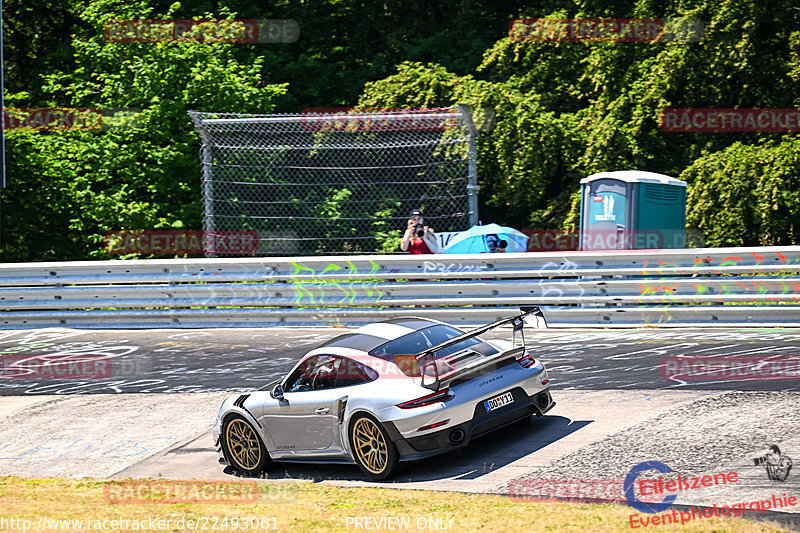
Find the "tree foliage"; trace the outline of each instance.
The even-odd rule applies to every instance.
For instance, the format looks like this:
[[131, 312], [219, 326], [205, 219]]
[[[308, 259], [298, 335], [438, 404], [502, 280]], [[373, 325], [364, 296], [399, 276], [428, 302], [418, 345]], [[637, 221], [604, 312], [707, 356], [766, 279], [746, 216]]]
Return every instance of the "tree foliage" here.
[[[517, 42], [508, 37], [500, 38], [484, 55], [476, 71], [459, 77], [435, 64], [401, 63], [396, 74], [366, 86], [360, 103], [388, 107], [469, 103], [474, 109], [489, 106], [497, 109], [497, 130], [480, 138], [479, 165], [481, 219], [521, 226], [574, 228], [577, 221], [579, 178], [601, 171], [637, 169], [694, 179], [697, 171], [682, 173], [702, 154], [722, 153], [733, 144], [752, 146], [755, 153], [770, 149], [762, 142], [781, 136], [773, 133], [673, 133], [660, 130], [658, 117], [664, 108], [792, 107], [797, 105], [800, 39], [792, 30], [800, 23], [800, 10], [786, 3], [743, 0], [699, 1], [662, 5], [645, 1], [626, 4], [607, 2], [574, 5], [564, 2], [550, 10], [526, 10], [525, 17], [576, 18], [616, 17], [628, 18], [697, 19], [704, 21], [704, 36], [700, 42], [637, 43], [591, 42]], [[709, 242], [727, 243], [712, 226], [718, 205], [707, 201], [701, 218], [697, 206], [690, 206], [692, 221], [707, 220], [704, 229], [718, 235]], [[778, 226], [786, 211], [774, 210], [765, 215]], [[707, 178], [695, 186], [696, 190], [710, 186]], [[765, 175], [752, 174], [753, 181], [769, 180]], [[779, 242], [793, 242], [785, 231]], [[751, 164], [748, 173], [764, 170]], [[716, 174], [717, 181], [729, 178]]]
[[[9, 189], [4, 193], [3, 229], [5, 234], [3, 260], [76, 259], [86, 257], [106, 257], [102, 237], [105, 232], [126, 229], [196, 228], [201, 226], [199, 141], [186, 112], [191, 109], [244, 112], [270, 112], [274, 98], [287, 90], [283, 84], [263, 85], [259, 57], [246, 64], [236, 59], [233, 44], [173, 43], [108, 43], [103, 36], [103, 24], [108, 19], [154, 18], [150, 8], [109, 0], [93, 2], [80, 16], [88, 30], [72, 38], [74, 68], [43, 75], [42, 91], [51, 101], [73, 108], [94, 108], [109, 111], [124, 109], [137, 111], [131, 120], [106, 130], [48, 132], [10, 131], [7, 138]], [[33, 107], [47, 102], [27, 102], [25, 93], [14, 98], [17, 107]]]
[[[80, 107], [139, 109], [136, 125], [103, 131], [47, 132], [7, 131], [8, 188], [2, 194], [0, 254], [5, 261], [105, 258], [100, 235], [115, 229], [199, 228], [201, 224], [199, 143], [185, 112], [190, 109], [229, 112], [298, 112], [307, 107], [360, 105], [372, 107], [440, 107], [462, 103], [496, 110], [496, 129], [479, 134], [480, 219], [523, 227], [574, 227], [577, 220], [576, 194], [580, 178], [604, 170], [641, 169], [680, 177], [690, 183], [688, 223], [702, 230], [709, 245], [797, 243], [796, 137], [777, 133], [673, 133], [658, 127], [662, 108], [786, 108], [800, 105], [800, 8], [779, 0], [688, 0], [664, 3], [645, 0], [543, 1], [535, 4], [514, 0], [468, 0], [454, 4], [443, 0], [389, 0], [377, 3], [342, 0], [276, 1], [266, 7], [241, 0], [199, 0], [190, 4], [163, 0], [11, 0], [4, 4], [6, 96], [9, 107]], [[287, 44], [109, 43], [103, 37], [103, 23], [112, 18], [220, 18], [295, 19], [300, 24], [300, 40]], [[704, 33], [700, 42], [517, 42], [508, 37], [509, 20], [520, 18], [653, 18], [703, 21]], [[376, 227], [376, 232], [390, 240], [392, 228]]]
[[800, 243], [800, 139], [788, 138], [780, 142], [766, 142], [762, 144], [748, 145], [738, 142], [723, 150], [703, 155], [683, 171], [680, 177], [692, 184], [689, 190], [687, 219], [690, 226], [701, 230], [708, 246], [770, 246]]

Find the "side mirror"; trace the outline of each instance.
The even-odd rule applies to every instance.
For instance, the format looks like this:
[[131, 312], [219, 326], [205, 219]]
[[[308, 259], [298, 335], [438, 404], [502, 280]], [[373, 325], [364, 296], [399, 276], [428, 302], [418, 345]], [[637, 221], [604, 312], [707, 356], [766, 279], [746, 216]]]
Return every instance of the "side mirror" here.
[[270, 394], [272, 398], [279, 400], [282, 400], [284, 396], [284, 392], [282, 387], [281, 384], [277, 384], [272, 390]]

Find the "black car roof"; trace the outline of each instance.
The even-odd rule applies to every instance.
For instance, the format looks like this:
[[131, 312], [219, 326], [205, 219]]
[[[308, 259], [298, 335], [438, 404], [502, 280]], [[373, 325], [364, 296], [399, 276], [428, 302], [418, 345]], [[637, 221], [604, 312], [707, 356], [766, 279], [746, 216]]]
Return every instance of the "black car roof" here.
[[390, 319], [378, 322], [380, 324], [389, 324], [396, 325], [408, 328], [413, 331], [419, 330], [432, 325], [439, 324], [439, 322], [417, 317], [397, 317], [399, 318]]
[[385, 343], [387, 339], [371, 335], [359, 333], [347, 333], [336, 337], [318, 346], [316, 349], [328, 347], [340, 347], [356, 349], [367, 352]]
[[416, 317], [399, 317], [378, 322], [375, 324], [390, 324], [394, 326], [399, 326], [409, 329], [406, 333], [384, 337], [365, 333], [353, 332], [340, 335], [316, 347], [316, 349], [330, 347], [337, 347], [350, 348], [368, 352], [382, 345], [387, 342], [424, 328], [439, 324], [438, 322]]

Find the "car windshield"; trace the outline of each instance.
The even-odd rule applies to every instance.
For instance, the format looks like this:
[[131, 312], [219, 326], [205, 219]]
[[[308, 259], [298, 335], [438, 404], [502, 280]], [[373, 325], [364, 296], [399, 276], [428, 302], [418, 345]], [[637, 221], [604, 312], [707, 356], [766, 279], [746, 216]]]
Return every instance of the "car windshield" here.
[[[383, 344], [370, 351], [370, 355], [387, 359], [391, 359], [396, 355], [415, 354], [464, 334], [465, 333], [453, 327], [445, 325], [436, 325], [418, 330]], [[490, 355], [498, 352], [495, 348], [478, 338], [470, 338], [436, 352], [436, 357], [442, 357], [468, 348], [484, 355]]]

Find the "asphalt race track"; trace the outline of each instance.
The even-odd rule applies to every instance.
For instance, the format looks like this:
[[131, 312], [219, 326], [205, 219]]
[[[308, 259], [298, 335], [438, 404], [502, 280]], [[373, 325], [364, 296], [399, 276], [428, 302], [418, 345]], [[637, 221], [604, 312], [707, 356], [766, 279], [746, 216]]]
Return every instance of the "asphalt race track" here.
[[[712, 506], [787, 495], [800, 497], [800, 375], [796, 361], [800, 353], [800, 329], [661, 329], [621, 330], [537, 330], [525, 336], [550, 369], [555, 407], [547, 416], [508, 427], [473, 442], [468, 448], [410, 466], [391, 486], [500, 493], [520, 496], [568, 496], [545, 492], [553, 487], [603, 482], [619, 489], [630, 468], [644, 461], [660, 461], [685, 477], [737, 471], [739, 483], [679, 492], [676, 504]], [[251, 390], [285, 374], [306, 351], [347, 329], [92, 331], [57, 329], [0, 332], [0, 475], [100, 477], [146, 477], [232, 479], [232, 473], [216, 462], [209, 427], [222, 400], [229, 392]], [[282, 465], [271, 471], [268, 477], [345, 485], [369, 485], [355, 466]], [[764, 468], [753, 461], [774, 444], [795, 462], [785, 482], [770, 481]], [[90, 376], [81, 367], [28, 371], [24, 361], [51, 361], [71, 357], [94, 363]], [[797, 526], [800, 504], [763, 517], [788, 519]], [[725, 370], [703, 372], [709, 359]], [[511, 331], [495, 331], [491, 337], [508, 338]]]
[[[60, 380], [56, 374], [0, 380], [0, 395], [160, 393], [236, 391], [256, 388], [286, 373], [303, 354], [325, 340], [348, 331], [344, 329], [250, 329], [93, 331], [52, 328], [47, 330], [0, 331], [0, 356], [22, 358], [77, 356], [110, 360], [107, 371], [82, 380], [80, 375]], [[560, 389], [599, 389], [800, 391], [800, 374], [791, 379], [761, 379], [757, 375], [742, 379], [686, 380], [677, 375], [667, 379], [662, 373], [665, 358], [691, 357], [755, 357], [769, 360], [800, 356], [800, 329], [712, 329], [665, 330], [651, 329], [621, 330], [579, 330], [557, 329], [533, 331], [526, 336], [552, 371], [552, 387]], [[510, 332], [494, 331], [490, 338], [509, 338]]]

